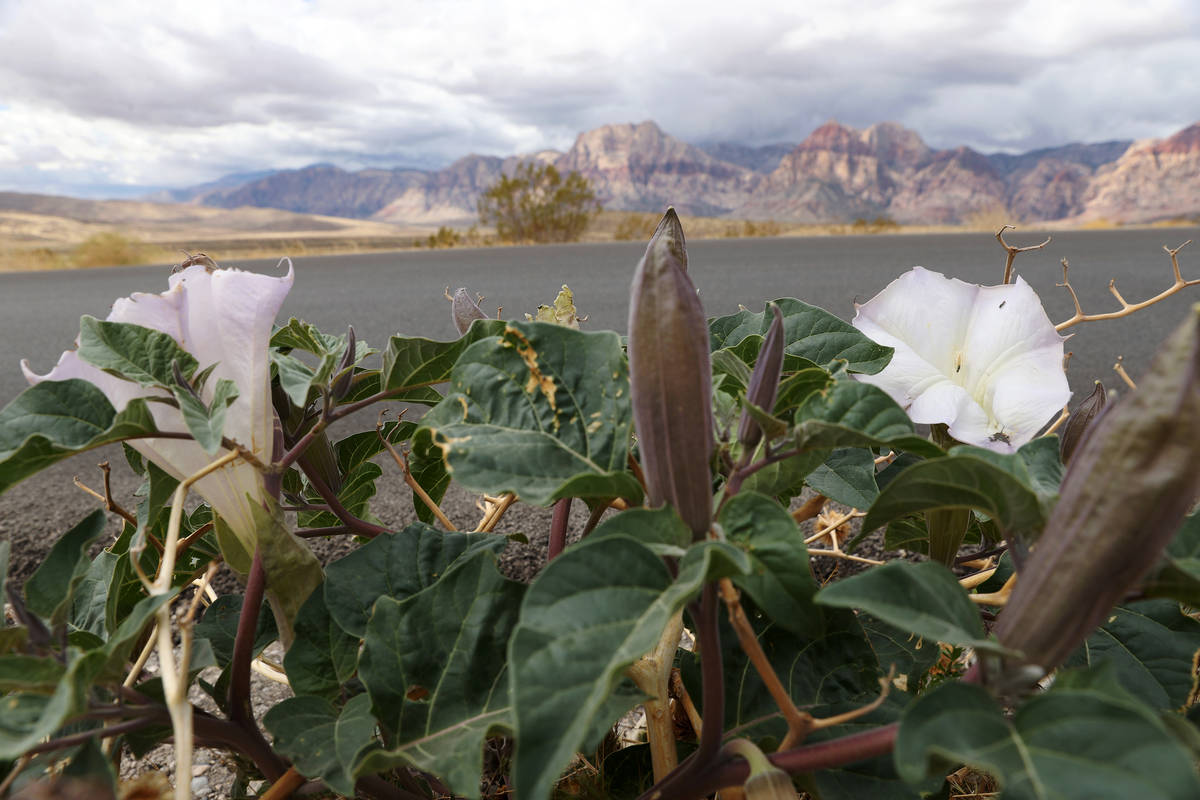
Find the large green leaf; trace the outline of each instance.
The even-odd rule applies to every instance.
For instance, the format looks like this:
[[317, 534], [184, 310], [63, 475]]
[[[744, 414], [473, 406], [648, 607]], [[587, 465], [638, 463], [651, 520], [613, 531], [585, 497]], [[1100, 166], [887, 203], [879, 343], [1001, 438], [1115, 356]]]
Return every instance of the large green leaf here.
[[[822, 309], [791, 298], [785, 298], [774, 301], [783, 313], [785, 354], [802, 357], [822, 366], [838, 359], [846, 361], [848, 370], [870, 374], [878, 373], [891, 360], [892, 348], [877, 344], [848, 323]], [[709, 321], [711, 350], [734, 347], [751, 335], [765, 336], [774, 317], [768, 311], [754, 312], [744, 310], [732, 315], [714, 318]]]
[[0, 411], [0, 493], [27, 477], [70, 455], [122, 439], [145, 435], [157, 430], [144, 400], [132, 400], [119, 415], [101, 390], [87, 381], [71, 379], [66, 381], [43, 381], [25, 390]]
[[864, 520], [863, 531], [870, 531], [894, 520], [916, 512], [948, 508], [968, 508], [985, 513], [1007, 534], [1028, 538], [1036, 535], [1045, 523], [1046, 511], [1043, 501], [1033, 489], [1010, 471], [997, 465], [992, 457], [984, 458], [973, 452], [953, 455], [921, 462], [907, 468], [884, 487]]
[[349, 635], [334, 621], [327, 608], [324, 591], [313, 591], [297, 615], [295, 625], [295, 640], [284, 656], [284, 666], [291, 688], [299, 695], [325, 696], [332, 698], [340, 694], [344, 684], [354, 675], [357, 665], [359, 637]]
[[[227, 665], [232, 659], [238, 626], [243, 604], [241, 595], [221, 595], [204, 611], [204, 615], [195, 625], [195, 635], [197, 639], [208, 639], [219, 664]], [[258, 614], [252, 652], [255, 657], [272, 642], [279, 638], [274, 616], [267, 612], [264, 606]]]
[[679, 562], [678, 577], [673, 580], [662, 560], [649, 548], [631, 537], [616, 535], [574, 546], [552, 561], [528, 589], [509, 649], [510, 678], [514, 707], [516, 745], [512, 773], [516, 795], [523, 798], [547, 798], [562, 770], [595, 729], [614, 720], [596, 718], [603, 711], [611, 715], [617, 711], [607, 700], [618, 684], [625, 668], [654, 647], [672, 615], [699, 591], [705, 581], [733, 574], [746, 574], [751, 568], [742, 552], [722, 542], [708, 541], [695, 544]]
[[172, 364], [177, 363], [185, 377], [191, 378], [198, 365], [195, 358], [185, 350], [168, 334], [134, 324], [104, 321], [86, 315], [81, 318], [78, 352], [80, 358], [103, 370], [144, 386], [172, 386], [175, 382]]
[[994, 651], [1004, 652], [995, 641], [987, 639], [978, 611], [952, 573], [938, 562], [915, 563], [898, 561], [874, 568], [828, 585], [817, 594], [816, 603], [862, 610], [887, 623], [930, 640]]
[[359, 775], [406, 763], [441, 777], [456, 794], [477, 798], [486, 736], [512, 729], [512, 714], [505, 652], [526, 586], [501, 577], [493, 553], [480, 550], [463, 559], [433, 585], [401, 602], [385, 596], [377, 601], [367, 629], [358, 671], [381, 723], [391, 734], [392, 749], [372, 752], [359, 767]]
[[803, 535], [791, 515], [772, 499], [752, 492], [742, 492], [730, 499], [722, 508], [718, 519], [729, 542], [746, 551], [750, 559], [752, 572], [734, 577], [734, 582], [742, 589], [778, 624], [793, 632], [814, 637], [820, 634], [823, 622], [821, 611], [811, 603], [818, 588], [811, 571]]
[[439, 395], [427, 387], [448, 380], [452, 368], [464, 350], [478, 340], [502, 334], [507, 323], [500, 320], [476, 320], [463, 337], [450, 341], [438, 341], [417, 337], [392, 336], [384, 353], [381, 374], [381, 385], [384, 390], [411, 389], [397, 398], [417, 402], [437, 402]]
[[[352, 516], [369, 521], [375, 520], [370, 511], [370, 502], [377, 492], [377, 482], [384, 474], [381, 466], [371, 461], [363, 461], [344, 474], [342, 486], [336, 494], [340, 503]], [[338, 526], [342, 524], [338, 517], [329, 511], [302, 511], [297, 514], [297, 524], [302, 528], [314, 528]], [[309, 486], [304, 495], [315, 505], [323, 502], [319, 494]]]
[[458, 559], [483, 549], [497, 554], [507, 543], [506, 537], [485, 533], [442, 532], [422, 523], [414, 523], [398, 532], [379, 535], [361, 547], [327, 566], [323, 593], [330, 617], [347, 633], [357, 638], [364, 637], [375, 601], [382, 596], [402, 601], [435, 584]]
[[795, 413], [795, 444], [806, 449], [856, 447], [887, 447], [897, 451], [911, 452], [930, 458], [943, 455], [940, 448], [916, 434], [913, 424], [901, 407], [879, 388], [842, 376], [825, 389], [811, 394]]
[[107, 522], [104, 510], [97, 509], [87, 516], [57, 540], [24, 587], [27, 607], [32, 611], [47, 620], [53, 629], [65, 623], [72, 606], [74, 594], [89, 571], [88, 547], [104, 533]]
[[550, 323], [506, 323], [502, 335], [481, 339], [464, 350], [451, 372], [448, 396], [423, 418], [415, 439], [430, 441], [438, 448], [452, 477], [470, 489], [495, 494], [511, 491], [530, 503], [546, 505], [563, 496], [641, 498], [641, 486], [626, 469], [632, 420], [627, 367], [617, 334], [581, 332]]
[[376, 722], [372, 715], [370, 698], [364, 693], [350, 699], [339, 712], [329, 701], [319, 697], [299, 696], [283, 700], [268, 711], [263, 721], [274, 737], [277, 749], [292, 760], [299, 771], [306, 776], [322, 778], [334, 791], [346, 796], [355, 796], [356, 771], [367, 754], [380, 746], [375, 734]]
[[1067, 666], [1107, 664], [1126, 691], [1156, 709], [1169, 710], [1183, 709], [1191, 702], [1195, 688], [1194, 666], [1200, 654], [1200, 623], [1182, 613], [1178, 604], [1170, 600], [1149, 600], [1114, 608], [1106, 620], [1066, 662]]
[[23, 692], [49, 693], [54, 691], [67, 669], [62, 662], [53, 656], [37, 656], [22, 654], [0, 655], [0, 693]]
[[923, 677], [940, 658], [941, 652], [938, 642], [903, 630], [864, 613], [857, 616], [879, 661], [881, 668], [885, 670], [894, 666], [897, 675], [905, 677], [907, 691], [915, 693]]
[[949, 682], [920, 698], [903, 714], [894, 752], [898, 772], [912, 784], [943, 770], [945, 762], [966, 763], [995, 775], [1002, 785], [1005, 800], [1048, 800], [1060, 798], [1178, 800], [1200, 796], [1200, 785], [1189, 753], [1152, 712], [1112, 684], [1091, 676], [1069, 679], [1022, 705], [1010, 721], [996, 701], [980, 686]]
[[808, 474], [805, 482], [813, 489], [833, 501], [858, 509], [868, 509], [880, 492], [875, 481], [875, 466], [873, 452], [864, 448], [844, 448], [833, 451], [825, 461]]

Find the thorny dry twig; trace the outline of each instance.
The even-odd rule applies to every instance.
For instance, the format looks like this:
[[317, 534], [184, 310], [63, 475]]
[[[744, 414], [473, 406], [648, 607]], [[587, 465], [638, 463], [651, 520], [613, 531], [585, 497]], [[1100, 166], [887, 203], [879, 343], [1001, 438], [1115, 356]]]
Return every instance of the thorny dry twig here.
[[1151, 298], [1137, 303], [1128, 303], [1115, 286], [1115, 280], [1110, 280], [1109, 290], [1121, 305], [1121, 309], [1117, 311], [1092, 314], [1084, 314], [1075, 291], [1068, 280], [1069, 263], [1065, 258], [1061, 260], [1063, 271], [1063, 282], [1056, 285], [1067, 289], [1071, 296], [1075, 309], [1074, 316], [1055, 326], [1058, 332], [1082, 322], [1121, 318], [1159, 302], [1189, 286], [1200, 285], [1200, 279], [1186, 280], [1182, 278], [1176, 255], [1192, 241], [1188, 240], [1174, 249], [1162, 247], [1168, 253], [1172, 266], [1174, 282], [1170, 287]]
[[1018, 247], [1010, 245], [1004, 240], [1003, 235], [1006, 230], [1015, 230], [1015, 226], [1004, 224], [995, 235], [998, 242], [1006, 251], [1007, 255], [1002, 284], [1010, 284], [1012, 277], [1012, 268], [1017, 254], [1024, 252], [1042, 249], [1051, 242], [1052, 237], [1047, 236], [1046, 240], [1039, 244], [1030, 246]]
[[1113, 366], [1113, 368], [1129, 388], [1133, 390], [1138, 389], [1135, 383], [1129, 375], [1123, 365], [1123, 356], [1118, 356], [1116, 363]]

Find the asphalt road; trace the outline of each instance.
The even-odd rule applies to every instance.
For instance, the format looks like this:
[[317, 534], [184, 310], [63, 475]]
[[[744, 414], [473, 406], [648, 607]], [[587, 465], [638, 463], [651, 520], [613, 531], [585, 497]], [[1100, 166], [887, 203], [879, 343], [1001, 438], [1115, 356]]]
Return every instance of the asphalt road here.
[[[587, 328], [625, 330], [630, 277], [645, 245], [616, 243], [399, 253], [296, 259], [296, 282], [283, 310], [335, 333], [353, 323], [360, 339], [382, 348], [392, 333], [450, 339], [454, 334], [443, 289], [463, 286], [486, 295], [484, 309], [511, 318], [552, 300], [561, 284], [570, 284]], [[689, 244], [690, 269], [709, 315], [732, 313], [741, 305], [760, 311], [765, 300], [792, 295], [850, 319], [854, 300], [866, 301], [900, 273], [917, 264], [972, 282], [999, 283], [1005, 254], [988, 234], [952, 234], [697, 241]], [[167, 288], [167, 266], [0, 274], [0, 404], [6, 403], [25, 387], [17, 362], [26, 357], [39, 373], [49, 370], [77, 333], [80, 314], [106, 315], [113, 300], [134, 291], [158, 292]], [[1132, 303], [1157, 293], [1171, 283], [1170, 264], [1161, 247], [1200, 237], [1200, 228], [1060, 232], [1046, 249], [1018, 256], [1017, 270], [1041, 295], [1052, 320], [1066, 319], [1073, 311], [1068, 295], [1054, 284], [1061, 279], [1060, 258], [1070, 259], [1072, 281], [1087, 312], [1116, 308], [1107, 288], [1110, 277]], [[120, 461], [120, 451], [85, 455], [51, 468], [0, 496], [0, 538], [14, 541], [14, 578], [27, 575], [52, 540], [94, 507], [94, 501], [70, 485], [74, 474], [98, 486], [94, 463], [105, 457]], [[1109, 388], [1118, 385], [1111, 366], [1119, 354], [1135, 378], [1144, 370], [1157, 345], [1200, 297], [1198, 286], [1129, 318], [1079, 325], [1066, 347], [1074, 353], [1068, 375], [1079, 400], [1099, 377]], [[376, 513], [391, 525], [412, 518], [408, 493], [383, 483]], [[1184, 277], [1200, 277], [1200, 241], [1180, 254]], [[531, 531], [546, 525], [539, 511], [513, 517], [512, 525]], [[461, 520], [472, 520], [471, 499], [462, 494], [450, 503]], [[117, 473], [115, 491], [126, 498], [136, 487], [131, 476]], [[1035, 244], [1043, 237], [1033, 230], [1010, 234], [1012, 244]], [[239, 262], [235, 265], [265, 272], [278, 269], [274, 261]]]

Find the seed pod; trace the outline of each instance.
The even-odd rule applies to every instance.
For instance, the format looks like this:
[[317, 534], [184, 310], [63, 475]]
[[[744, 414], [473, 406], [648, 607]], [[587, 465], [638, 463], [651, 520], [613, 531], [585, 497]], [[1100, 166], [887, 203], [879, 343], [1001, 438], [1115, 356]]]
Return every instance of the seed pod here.
[[636, 270], [631, 290], [628, 351], [633, 412], [650, 504], [656, 506], [666, 502], [673, 506], [698, 539], [706, 535], [710, 525], [712, 500], [710, 460], [713, 449], [709, 336], [703, 310], [695, 288], [685, 271], [686, 252], [679, 220], [673, 209], [668, 209]]
[[460, 334], [465, 334], [475, 320], [489, 318], [469, 294], [466, 288], [457, 288], [452, 298], [452, 317], [455, 325]]
[[1107, 402], [1105, 389], [1100, 381], [1096, 381], [1092, 394], [1081, 403], [1070, 416], [1064, 426], [1061, 441], [1061, 458], [1064, 464], [1069, 463], [1075, 451], [1082, 442], [1088, 428], [1105, 408]]
[[995, 632], [1003, 645], [1024, 654], [1024, 662], [1048, 671], [1061, 664], [1154, 564], [1200, 493], [1200, 366], [1200, 306], [1196, 304], [1185, 321], [1162, 346], [1140, 386], [1096, 421], [1074, 454], [1043, 535], [1028, 558]]
[[[746, 400], [769, 414], [772, 412], [780, 379], [784, 346], [783, 318], [779, 306], [772, 304], [771, 308], [774, 318], [761, 347], [746, 393]], [[753, 449], [761, 439], [762, 433], [761, 427], [751, 416], [748, 411], [744, 411], [739, 425], [738, 440], [747, 451]]]

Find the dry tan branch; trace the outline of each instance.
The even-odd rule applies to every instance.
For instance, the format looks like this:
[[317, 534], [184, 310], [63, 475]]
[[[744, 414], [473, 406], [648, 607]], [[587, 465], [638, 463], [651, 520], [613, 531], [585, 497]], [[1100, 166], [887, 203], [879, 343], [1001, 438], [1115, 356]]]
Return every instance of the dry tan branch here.
[[1005, 224], [996, 232], [995, 237], [1007, 254], [1002, 284], [1010, 284], [1012, 277], [1012, 270], [1016, 255], [1023, 252], [1042, 249], [1051, 242], [1052, 237], [1047, 236], [1046, 240], [1039, 244], [1030, 246], [1018, 247], [1010, 245], [1004, 240], [1003, 235], [1006, 230], [1015, 230], [1014, 226]]
[[448, 531], [456, 531], [457, 529], [437, 504], [428, 494], [411, 473], [406, 455], [398, 451], [382, 432], [383, 423], [382, 414], [377, 422], [376, 433], [381, 442], [392, 457], [402, 472], [405, 483], [411, 488], [414, 493], [432, 512]]
[[1077, 294], [1069, 282], [1068, 275], [1069, 262], [1065, 258], [1061, 260], [1063, 271], [1063, 282], [1057, 285], [1067, 289], [1071, 296], [1075, 309], [1075, 315], [1054, 327], [1058, 332], [1082, 322], [1095, 321], [1124, 317], [1163, 300], [1186, 287], [1200, 284], [1200, 279], [1183, 280], [1176, 255], [1192, 241], [1188, 240], [1174, 249], [1163, 247], [1169, 256], [1172, 267], [1174, 281], [1172, 285], [1153, 297], [1139, 303], [1128, 303], [1115, 286], [1115, 280], [1110, 280], [1109, 290], [1121, 305], [1121, 310], [1094, 314], [1085, 314], [1082, 309]]
[[1113, 366], [1113, 368], [1131, 390], [1135, 390], [1138, 388], [1123, 366], [1123, 356], [1118, 356], [1116, 363]]

